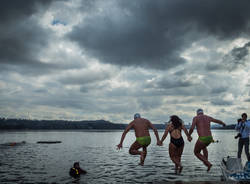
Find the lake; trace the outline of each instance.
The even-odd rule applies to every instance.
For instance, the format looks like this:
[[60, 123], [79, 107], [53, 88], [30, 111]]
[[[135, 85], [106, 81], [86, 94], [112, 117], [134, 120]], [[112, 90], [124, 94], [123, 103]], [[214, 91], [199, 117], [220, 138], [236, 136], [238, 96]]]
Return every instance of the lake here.
[[[156, 146], [156, 139], [153, 132], [150, 132], [152, 141], [148, 149], [148, 154], [143, 167], [138, 165], [139, 161], [139, 156], [133, 156], [128, 153], [129, 147], [135, 140], [134, 132], [130, 131], [127, 135], [124, 142], [122, 150], [116, 150], [116, 146], [119, 142], [123, 131], [88, 131], [80, 130], [78, 131], [0, 131], [0, 183], [98, 183], [158, 183], [170, 181], [174, 182], [179, 181], [187, 182], [194, 181], [221, 181], [221, 171], [219, 166], [222, 158], [229, 155], [233, 156], [237, 156], [237, 140], [233, 138], [237, 133], [233, 130], [213, 130], [213, 138], [220, 141], [217, 143], [213, 143], [208, 147], [209, 155], [209, 160], [213, 165], [209, 173], [206, 172], [206, 167], [194, 156], [193, 151], [194, 145], [197, 139], [196, 129], [193, 134], [193, 140], [190, 144], [184, 134], [185, 145], [182, 160], [183, 170], [181, 175], [174, 174], [174, 165], [170, 159], [168, 154], [169, 134], [162, 147]], [[81, 167], [89, 173], [83, 175], [78, 179], [74, 179], [69, 176], [69, 170], [75, 161], [79, 161]], [[20, 142], [26, 140], [25, 144], [14, 146], [1, 145], [8, 142]], [[37, 144], [36, 141], [63, 141], [59, 144]], [[243, 149], [242, 157], [243, 163], [247, 160]], [[163, 130], [159, 130], [160, 139], [163, 134]]]

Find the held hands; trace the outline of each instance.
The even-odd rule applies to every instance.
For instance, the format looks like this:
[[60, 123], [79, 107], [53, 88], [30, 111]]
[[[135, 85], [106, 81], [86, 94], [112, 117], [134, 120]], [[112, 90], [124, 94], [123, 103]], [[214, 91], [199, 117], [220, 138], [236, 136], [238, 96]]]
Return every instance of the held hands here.
[[162, 146], [163, 145], [162, 141], [158, 140], [157, 143], [158, 146]]
[[191, 142], [192, 141], [192, 137], [190, 136], [188, 136], [188, 141]]

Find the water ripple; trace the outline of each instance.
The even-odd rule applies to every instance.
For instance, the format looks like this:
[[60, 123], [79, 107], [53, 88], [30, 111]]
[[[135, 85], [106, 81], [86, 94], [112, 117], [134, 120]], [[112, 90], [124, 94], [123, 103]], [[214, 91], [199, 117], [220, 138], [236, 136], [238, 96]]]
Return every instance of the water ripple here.
[[[118, 151], [115, 147], [120, 139], [122, 132], [71, 132], [55, 131], [45, 132], [47, 131], [37, 132], [28, 131], [26, 132], [17, 132], [13, 133], [4, 132], [0, 134], [0, 144], [23, 140], [28, 143], [17, 146], [0, 146], [0, 183], [81, 183], [156, 183], [190, 181], [220, 181], [221, 175], [219, 164], [222, 157], [228, 154], [237, 155], [237, 142], [233, 138], [235, 132], [226, 131], [216, 132], [217, 139], [224, 143], [224, 147], [219, 144], [213, 144], [208, 148], [209, 152], [209, 159], [213, 165], [211, 171], [207, 173], [206, 168], [193, 154], [193, 149], [195, 142], [185, 143], [182, 159], [183, 170], [181, 175], [174, 174], [174, 165], [169, 157], [167, 143], [162, 147], [157, 147], [154, 138], [148, 149], [148, 154], [143, 167], [139, 165], [139, 156], [132, 156], [128, 154], [129, 147], [134, 141], [134, 134], [128, 133], [122, 150]], [[87, 175], [82, 175], [79, 179], [71, 178], [68, 173], [70, 168], [75, 161], [79, 161], [82, 168], [88, 171]], [[45, 140], [59, 140], [63, 143], [54, 145], [38, 144], [35, 143], [40, 140]]]

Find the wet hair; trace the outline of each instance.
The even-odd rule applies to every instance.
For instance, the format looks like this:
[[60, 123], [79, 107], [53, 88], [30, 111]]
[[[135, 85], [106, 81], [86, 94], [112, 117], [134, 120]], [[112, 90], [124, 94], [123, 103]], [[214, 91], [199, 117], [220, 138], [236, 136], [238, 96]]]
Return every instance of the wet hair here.
[[79, 162], [75, 162], [73, 165], [73, 167], [75, 167], [79, 166]]
[[178, 127], [182, 126], [182, 121], [178, 116], [174, 115], [170, 117], [170, 121], [171, 121], [175, 129], [180, 128]]
[[248, 114], [244, 113], [240, 116], [243, 118], [243, 116], [246, 116], [247, 119], [247, 115]]

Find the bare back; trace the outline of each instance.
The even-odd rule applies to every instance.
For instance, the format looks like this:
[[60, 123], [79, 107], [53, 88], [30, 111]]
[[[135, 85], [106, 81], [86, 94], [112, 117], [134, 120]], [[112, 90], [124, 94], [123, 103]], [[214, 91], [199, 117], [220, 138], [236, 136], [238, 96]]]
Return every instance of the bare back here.
[[170, 136], [176, 139], [180, 138], [182, 135], [181, 136], [181, 131], [182, 127], [181, 126], [177, 128], [173, 128], [175, 127], [173, 125], [169, 125], [169, 128]]
[[202, 114], [198, 114], [200, 115], [195, 116], [193, 119], [192, 127], [196, 126], [197, 130], [199, 136], [210, 136], [212, 135], [210, 127], [210, 123], [213, 119], [212, 117]]
[[149, 132], [149, 128], [151, 128], [151, 124], [149, 120], [142, 118], [137, 118], [131, 122], [132, 124], [132, 128], [134, 128], [135, 132], [135, 136], [137, 137], [150, 136]]

